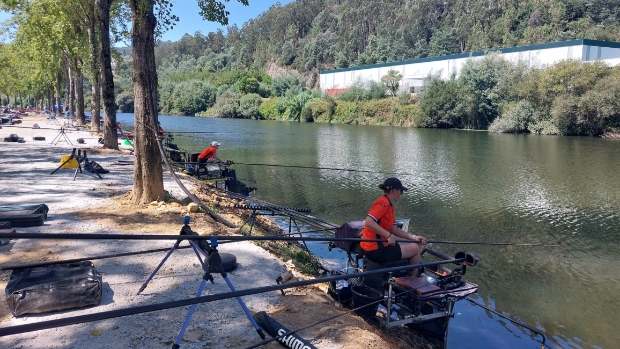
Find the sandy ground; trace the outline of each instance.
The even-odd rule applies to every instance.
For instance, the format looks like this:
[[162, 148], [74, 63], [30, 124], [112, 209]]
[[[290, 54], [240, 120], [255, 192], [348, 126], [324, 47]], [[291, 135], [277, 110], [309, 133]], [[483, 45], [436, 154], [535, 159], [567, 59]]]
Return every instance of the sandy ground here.
[[[14, 133], [24, 138], [26, 143], [0, 143], [0, 205], [46, 203], [50, 209], [48, 218], [42, 227], [16, 228], [18, 232], [48, 233], [157, 234], [177, 234], [187, 210], [177, 203], [137, 206], [125, 200], [133, 182], [132, 156], [127, 152], [97, 150], [99, 136], [69, 128], [64, 136], [58, 136], [60, 125], [50, 124], [41, 116], [27, 117], [16, 127], [4, 126], [0, 130], [0, 140]], [[175, 251], [142, 294], [136, 295], [141, 285], [164, 257], [164, 253], [96, 260], [92, 261], [103, 276], [103, 296], [99, 306], [53, 313], [13, 317], [4, 301], [0, 301], [0, 327], [6, 327], [194, 297], [201, 282], [203, 273], [197, 258], [191, 249]], [[172, 309], [1, 337], [0, 347], [13, 348], [168, 348], [175, 342], [189, 307]], [[198, 305], [181, 344], [181, 348], [244, 348], [261, 341], [236, 299]], [[0, 266], [15, 265], [170, 247], [170, 241], [137, 241], [47, 240], [19, 239], [0, 247]], [[434, 348], [422, 338], [404, 329], [382, 331], [351, 313], [303, 331], [301, 335], [319, 348]], [[251, 312], [265, 311], [291, 329], [309, 325], [321, 319], [345, 312], [318, 288], [288, 290], [286, 296], [274, 292], [242, 297]], [[292, 267], [250, 242], [221, 245], [220, 252], [234, 253], [240, 266], [228, 278], [238, 290], [275, 284], [276, 277]], [[88, 157], [110, 171], [100, 179], [88, 172], [81, 173], [73, 180], [75, 170], [62, 169], [53, 175], [49, 175], [59, 164], [62, 154], [69, 154], [73, 147], [89, 148]], [[222, 228], [209, 224], [211, 220], [200, 214], [192, 214], [193, 230], [206, 234]], [[231, 291], [221, 276], [215, 274], [215, 282], [206, 284], [203, 296]], [[186, 197], [167, 173], [164, 177], [164, 188], [179, 200]], [[10, 271], [2, 271], [0, 275], [1, 297], [10, 275]], [[241, 218], [228, 215], [227, 219], [239, 223]], [[269, 343], [265, 348], [280, 348], [278, 343]], [[45, 137], [45, 141], [33, 141], [34, 136]], [[85, 138], [85, 144], [78, 145], [77, 138]], [[190, 180], [184, 180], [188, 188], [194, 186]], [[33, 123], [38, 123], [41, 129], [31, 129]]]

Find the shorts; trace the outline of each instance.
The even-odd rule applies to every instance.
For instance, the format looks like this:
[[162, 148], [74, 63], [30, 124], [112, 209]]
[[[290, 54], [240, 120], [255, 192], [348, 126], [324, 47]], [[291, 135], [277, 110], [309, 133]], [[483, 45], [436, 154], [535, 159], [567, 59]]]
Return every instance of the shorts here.
[[402, 254], [400, 246], [397, 242], [395, 245], [391, 245], [371, 251], [365, 253], [365, 256], [370, 260], [376, 263], [380, 264], [395, 261], [402, 259]]
[[207, 163], [207, 159], [208, 160], [205, 156], [205, 158], [198, 158], [198, 163]]

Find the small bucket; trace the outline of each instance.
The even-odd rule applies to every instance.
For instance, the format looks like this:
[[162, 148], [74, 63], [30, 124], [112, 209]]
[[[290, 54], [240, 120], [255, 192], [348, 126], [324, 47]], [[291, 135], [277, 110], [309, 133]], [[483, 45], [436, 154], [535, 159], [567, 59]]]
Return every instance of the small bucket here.
[[[74, 156], [72, 159], [70, 154], [65, 154], [61, 156], [60, 164], [62, 165], [61, 168], [66, 169], [73, 169], [78, 167], [78, 162], [76, 158]], [[70, 159], [71, 157], [71, 161], [65, 162]]]
[[371, 303], [376, 302], [377, 303], [355, 310], [355, 313], [360, 316], [366, 318], [371, 318], [375, 316], [378, 308], [378, 303], [377, 301], [382, 300], [384, 295], [374, 289], [364, 286], [352, 286], [352, 300], [354, 309]]

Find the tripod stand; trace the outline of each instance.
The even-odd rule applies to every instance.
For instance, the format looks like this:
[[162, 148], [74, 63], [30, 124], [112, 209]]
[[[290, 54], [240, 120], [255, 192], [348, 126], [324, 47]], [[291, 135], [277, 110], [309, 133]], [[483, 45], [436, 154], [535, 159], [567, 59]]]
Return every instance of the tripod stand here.
[[[90, 162], [87, 157], [85, 149], [82, 156], [82, 150], [77, 150], [77, 156], [76, 153], [76, 148], [73, 148], [72, 152], [67, 160], [64, 161], [59, 167], [52, 171], [50, 175], [54, 174], [66, 164], [74, 159], [77, 161], [77, 166], [73, 178], [74, 181], [78, 172], [82, 173], [82, 162], [86, 166]], [[103, 178], [99, 174], [96, 170], [94, 173], [101, 179]]]
[[52, 141], [51, 144], [54, 145], [55, 145], [64, 138], [65, 141], [69, 144], [73, 145], [72, 143], [66, 135], [64, 127], [61, 127], [59, 132], [56, 136]]
[[[192, 240], [188, 240], [201, 264], [205, 273], [195, 297], [200, 297], [206, 285], [207, 280], [214, 284], [214, 279], [211, 273], [212, 270], [220, 273], [233, 293], [237, 290], [235, 288], [228, 278], [221, 264], [221, 258], [217, 249], [218, 243], [216, 238], [211, 238], [211, 245], [205, 240], [201, 240], [197, 243]], [[182, 240], [178, 240], [169, 251], [161, 262], [142, 285], [137, 294], [141, 293], [170, 256], [179, 246]], [[179, 349], [182, 339], [196, 308], [196, 304], [193, 304], [190, 308], [179, 334], [175, 342], [172, 347], [174, 349]], [[259, 335], [264, 342], [265, 336], [259, 325], [257, 324], [248, 308], [240, 297], [236, 297], [241, 307]], [[199, 235], [195, 232], [193, 232], [189, 226], [190, 216], [185, 216], [183, 228], [181, 230], [180, 235]], [[206, 256], [204, 263], [200, 254]]]

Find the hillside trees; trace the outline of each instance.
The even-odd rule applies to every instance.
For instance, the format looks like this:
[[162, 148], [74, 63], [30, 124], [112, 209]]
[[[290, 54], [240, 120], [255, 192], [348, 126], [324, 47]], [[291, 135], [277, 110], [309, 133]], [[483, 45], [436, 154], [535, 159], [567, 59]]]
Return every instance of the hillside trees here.
[[449, 2], [414, 0], [399, 0], [379, 2], [367, 0], [304, 0], [282, 5], [276, 4], [264, 13], [240, 27], [232, 26], [225, 32], [189, 35], [177, 43], [166, 43], [158, 50], [158, 66], [167, 67], [173, 60], [175, 65], [193, 56], [199, 69], [214, 71], [237, 69], [265, 69], [270, 66], [279, 65], [308, 76], [318, 70], [370, 64], [496, 48], [582, 38], [620, 41], [620, 10], [620, 0], [598, 0], [586, 2], [505, 0], [490, 3], [482, 0], [460, 0]]

